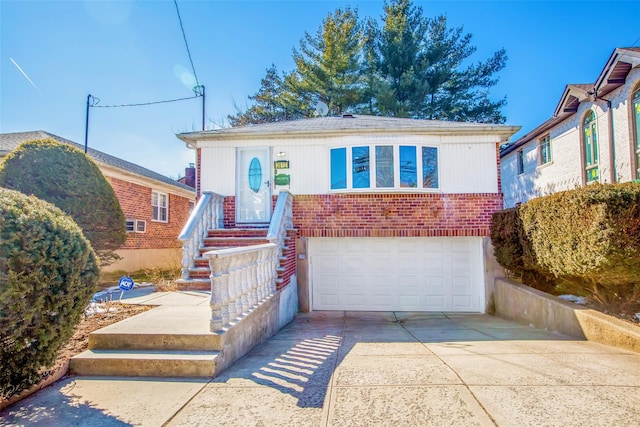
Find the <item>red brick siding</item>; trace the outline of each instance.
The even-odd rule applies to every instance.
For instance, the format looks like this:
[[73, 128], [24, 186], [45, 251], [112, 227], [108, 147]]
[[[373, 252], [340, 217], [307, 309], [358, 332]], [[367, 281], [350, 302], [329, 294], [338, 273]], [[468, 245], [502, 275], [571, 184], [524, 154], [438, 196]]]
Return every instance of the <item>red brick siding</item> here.
[[125, 244], [121, 249], [160, 249], [181, 247], [181, 243], [176, 239], [189, 216], [189, 199], [169, 193], [169, 219], [167, 223], [151, 221], [152, 210], [151, 205], [151, 188], [121, 180], [113, 177], [106, 177], [114, 189], [126, 219], [146, 220], [146, 233], [128, 232]]
[[295, 196], [293, 208], [294, 224], [301, 236], [314, 237], [412, 237], [451, 236], [488, 236], [491, 217], [493, 212], [502, 209], [502, 194], [411, 194], [313, 195]]
[[[235, 215], [235, 196], [226, 196], [224, 200], [223, 209], [223, 220], [224, 228], [236, 228]], [[274, 209], [277, 201], [277, 196], [272, 196], [272, 213]], [[242, 227], [241, 223], [238, 227]]]
[[280, 263], [280, 269], [278, 273], [278, 278], [282, 280], [277, 284], [277, 289], [281, 289], [290, 284], [291, 278], [296, 272], [296, 252], [297, 230], [287, 230], [287, 235], [285, 239], [285, 246], [282, 255], [284, 259]]
[[[502, 194], [495, 193], [473, 194], [347, 194], [325, 195], [295, 195], [293, 207], [294, 225], [300, 237], [439, 237], [462, 236], [488, 236], [492, 213], [503, 208]], [[224, 228], [235, 228], [235, 197], [227, 196], [224, 202]]]

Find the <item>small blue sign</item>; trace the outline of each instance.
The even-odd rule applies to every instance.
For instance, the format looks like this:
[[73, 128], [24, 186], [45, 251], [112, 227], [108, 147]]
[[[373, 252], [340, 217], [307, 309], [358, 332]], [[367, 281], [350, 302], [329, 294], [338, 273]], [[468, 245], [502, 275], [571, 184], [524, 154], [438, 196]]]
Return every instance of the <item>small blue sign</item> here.
[[127, 276], [122, 276], [124, 277], [121, 277], [118, 283], [118, 286], [120, 290], [126, 291], [131, 290], [134, 286], [134, 282], [132, 278]]

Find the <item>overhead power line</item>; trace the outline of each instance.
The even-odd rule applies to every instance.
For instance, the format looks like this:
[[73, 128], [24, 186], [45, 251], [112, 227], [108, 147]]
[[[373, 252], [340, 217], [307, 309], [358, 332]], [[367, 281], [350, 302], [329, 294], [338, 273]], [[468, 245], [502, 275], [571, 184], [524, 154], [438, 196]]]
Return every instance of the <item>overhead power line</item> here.
[[137, 103], [124, 104], [102, 105], [98, 105], [101, 99], [91, 96], [91, 103], [90, 107], [97, 108], [109, 108], [128, 107], [145, 106], [157, 104], [176, 102], [181, 101], [193, 99], [203, 96], [201, 93], [196, 92], [195, 96], [173, 99], [147, 102]]
[[181, 30], [185, 44], [189, 59], [194, 77], [196, 81], [196, 86], [200, 86], [198, 79], [193, 62], [190, 50], [188, 44], [183, 24], [179, 10], [177, 2], [177, 0], [174, 0], [174, 5], [175, 3], [176, 10], [180, 25]]

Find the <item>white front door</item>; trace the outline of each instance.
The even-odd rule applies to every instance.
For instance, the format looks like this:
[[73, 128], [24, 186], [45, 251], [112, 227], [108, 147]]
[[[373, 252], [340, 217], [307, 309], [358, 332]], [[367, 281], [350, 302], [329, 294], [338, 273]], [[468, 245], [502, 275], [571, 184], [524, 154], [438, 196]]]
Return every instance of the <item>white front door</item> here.
[[270, 148], [239, 148], [238, 152], [236, 202], [236, 223], [269, 223], [271, 214], [271, 183]]

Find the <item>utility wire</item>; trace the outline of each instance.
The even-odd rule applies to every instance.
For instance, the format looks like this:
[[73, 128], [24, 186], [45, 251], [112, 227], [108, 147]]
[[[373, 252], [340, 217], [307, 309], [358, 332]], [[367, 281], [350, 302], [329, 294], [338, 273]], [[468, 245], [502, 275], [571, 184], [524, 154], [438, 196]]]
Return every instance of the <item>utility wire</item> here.
[[186, 36], [184, 29], [182, 20], [180, 14], [177, 2], [177, 0], [174, 0], [174, 2], [182, 33], [185, 44], [189, 59], [196, 83], [197, 86], [200, 86], [192, 59]]
[[186, 100], [193, 99], [203, 96], [199, 94], [194, 95], [196, 96], [174, 99], [149, 102], [139, 103], [125, 104], [103, 105], [97, 105], [101, 101], [97, 98], [91, 96], [93, 102], [89, 107], [100, 108], [110, 108], [127, 107], [131, 107], [151, 105], [164, 103], [168, 103], [181, 101]]

